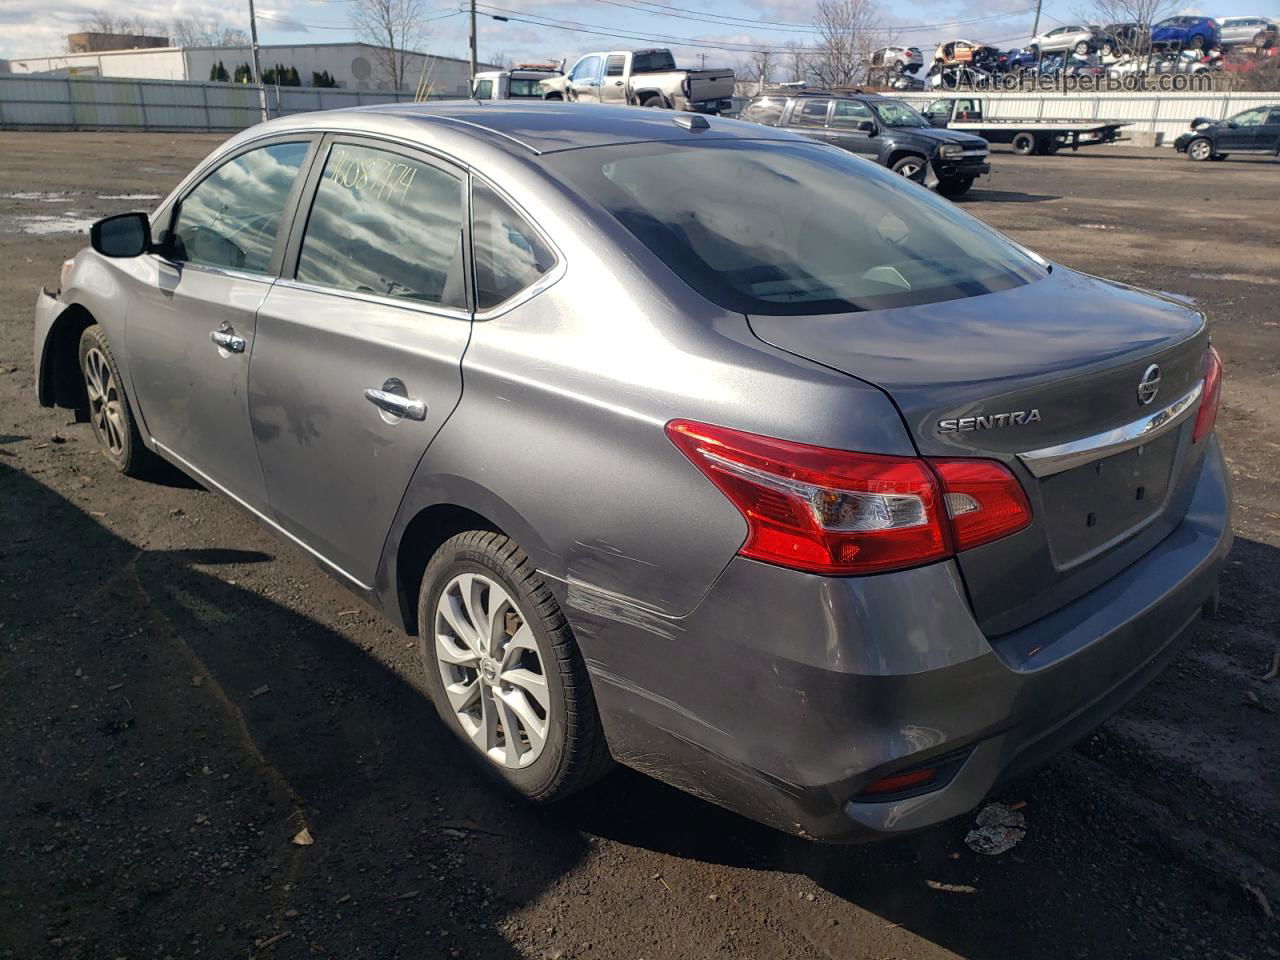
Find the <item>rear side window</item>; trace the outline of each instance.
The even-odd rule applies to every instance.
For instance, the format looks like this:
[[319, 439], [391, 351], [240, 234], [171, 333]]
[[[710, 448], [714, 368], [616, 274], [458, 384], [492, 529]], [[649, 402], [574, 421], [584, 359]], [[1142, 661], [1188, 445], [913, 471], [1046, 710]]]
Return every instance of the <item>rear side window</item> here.
[[477, 309], [484, 310], [497, 306], [533, 284], [556, 264], [556, 257], [534, 228], [517, 212], [482, 181], [474, 180], [472, 191], [473, 244], [475, 267]]
[[623, 76], [625, 61], [625, 55], [610, 55], [606, 60], [605, 75], [610, 77]]
[[793, 109], [791, 125], [809, 127], [824, 127], [826, 123], [827, 112], [830, 101], [826, 99], [806, 100], [800, 102], [797, 109]]
[[178, 261], [259, 273], [268, 272], [282, 213], [291, 189], [309, 150], [309, 142], [275, 144], [248, 151], [225, 163], [208, 176], [182, 199], [169, 243], [171, 255]]
[[336, 144], [330, 152], [308, 218], [297, 269], [297, 280], [333, 288], [464, 308], [465, 302], [461, 249], [463, 183], [456, 176], [403, 155], [351, 144]]
[[759, 98], [748, 104], [741, 114], [741, 119], [767, 125], [776, 125], [782, 114], [785, 104], [785, 100], [780, 98]]

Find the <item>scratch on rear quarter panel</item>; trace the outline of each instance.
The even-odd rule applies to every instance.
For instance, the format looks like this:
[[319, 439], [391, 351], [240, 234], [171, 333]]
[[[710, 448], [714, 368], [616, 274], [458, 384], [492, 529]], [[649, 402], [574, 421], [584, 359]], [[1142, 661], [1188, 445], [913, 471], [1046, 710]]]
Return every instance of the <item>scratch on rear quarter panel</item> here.
[[623, 595], [596, 587], [570, 576], [567, 581], [566, 601], [569, 607], [594, 616], [639, 628], [656, 634], [667, 639], [674, 639], [685, 630], [683, 626], [653, 610]]

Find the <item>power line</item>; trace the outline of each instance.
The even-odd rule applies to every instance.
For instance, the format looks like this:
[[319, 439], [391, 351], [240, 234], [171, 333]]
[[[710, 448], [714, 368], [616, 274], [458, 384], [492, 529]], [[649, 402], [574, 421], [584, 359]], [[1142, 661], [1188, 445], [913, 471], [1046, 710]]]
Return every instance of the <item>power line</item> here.
[[[286, 17], [279, 17], [259, 12], [257, 18], [288, 25], [299, 26], [311, 29], [350, 31], [354, 28], [350, 24], [344, 25], [334, 25], [313, 23]], [[446, 19], [460, 15], [462, 11], [451, 8], [451, 12], [431, 16], [423, 17], [421, 22], [428, 22]]]

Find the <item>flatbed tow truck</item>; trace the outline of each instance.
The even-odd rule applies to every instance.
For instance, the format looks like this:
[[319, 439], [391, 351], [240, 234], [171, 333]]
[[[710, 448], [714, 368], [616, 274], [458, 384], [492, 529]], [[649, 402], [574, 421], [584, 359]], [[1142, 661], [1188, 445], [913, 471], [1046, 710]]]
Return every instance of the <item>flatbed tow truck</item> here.
[[1010, 144], [1014, 152], [1021, 155], [1051, 155], [1066, 146], [1075, 151], [1084, 146], [1117, 142], [1120, 129], [1131, 122], [1112, 120], [1046, 120], [1031, 118], [984, 118], [982, 98], [953, 96], [933, 101], [922, 111], [932, 126], [972, 133], [985, 139], [990, 143]]

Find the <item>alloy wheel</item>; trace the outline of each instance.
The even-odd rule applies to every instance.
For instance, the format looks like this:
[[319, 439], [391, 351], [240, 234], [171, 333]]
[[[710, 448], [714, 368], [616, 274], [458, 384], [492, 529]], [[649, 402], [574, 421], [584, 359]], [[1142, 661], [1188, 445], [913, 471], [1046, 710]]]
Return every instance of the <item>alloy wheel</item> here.
[[86, 352], [84, 360], [84, 374], [89, 402], [90, 420], [99, 439], [115, 457], [123, 456], [127, 427], [125, 421], [121, 395], [112, 375], [110, 366], [104, 354], [95, 347]]
[[1209, 158], [1212, 152], [1212, 148], [1210, 142], [1204, 139], [1200, 139], [1193, 142], [1190, 147], [1190, 151], [1191, 155], [1194, 160], [1204, 160]]
[[468, 572], [453, 577], [440, 594], [434, 616], [434, 650], [444, 689], [458, 722], [473, 744], [492, 761], [511, 770], [525, 767], [537, 760], [546, 744], [550, 714], [549, 695], [543, 662], [528, 620], [502, 585], [484, 574]]
[[922, 163], [912, 161], [903, 164], [897, 168], [899, 174], [909, 179], [917, 179], [919, 176], [923, 167]]

